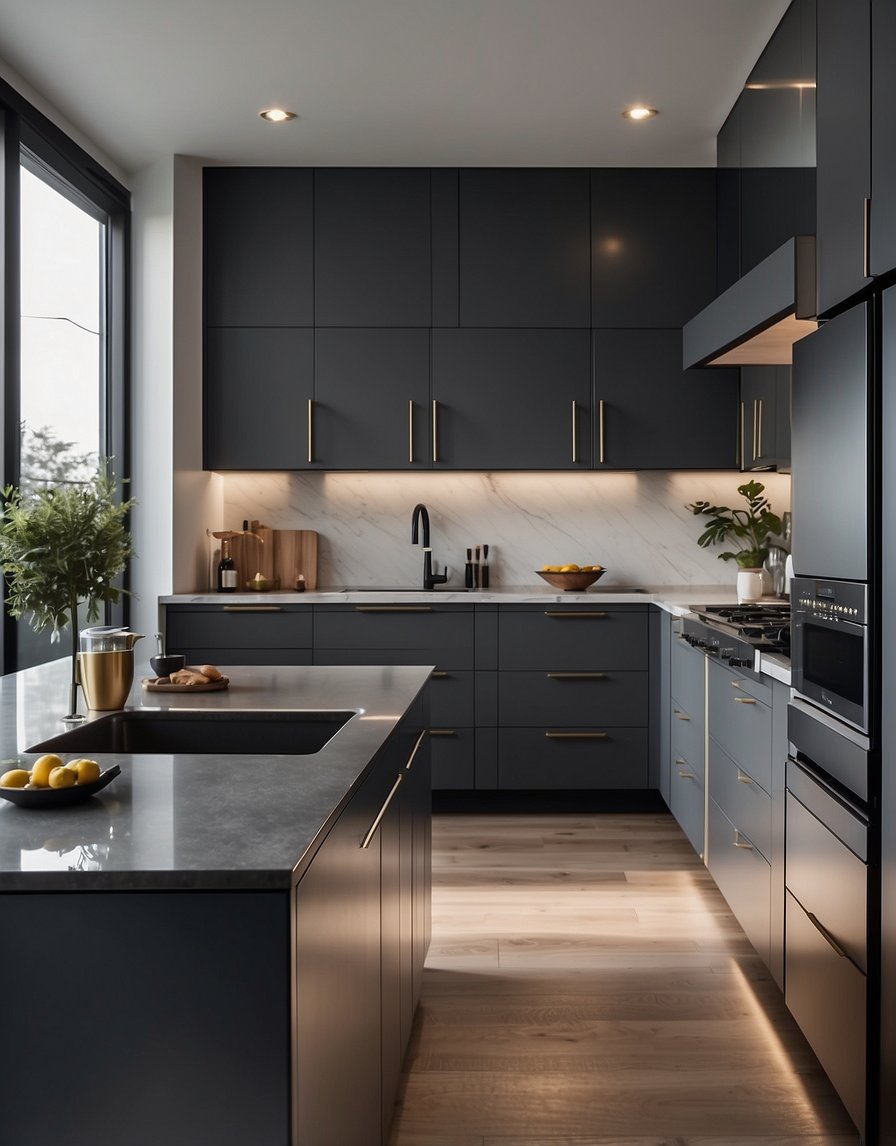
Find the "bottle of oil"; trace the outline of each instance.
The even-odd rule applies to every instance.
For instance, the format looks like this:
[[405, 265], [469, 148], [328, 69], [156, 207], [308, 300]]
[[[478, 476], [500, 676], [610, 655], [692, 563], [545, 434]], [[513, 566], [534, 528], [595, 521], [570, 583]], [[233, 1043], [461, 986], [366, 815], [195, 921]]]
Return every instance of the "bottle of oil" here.
[[230, 537], [224, 537], [221, 542], [221, 557], [217, 567], [217, 592], [234, 592], [237, 587], [237, 570], [233, 559], [230, 553]]

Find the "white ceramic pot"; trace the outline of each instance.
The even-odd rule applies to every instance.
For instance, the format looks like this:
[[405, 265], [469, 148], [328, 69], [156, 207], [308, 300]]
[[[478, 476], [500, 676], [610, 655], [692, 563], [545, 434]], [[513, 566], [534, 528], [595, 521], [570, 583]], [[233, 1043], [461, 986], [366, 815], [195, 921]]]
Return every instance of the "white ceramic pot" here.
[[760, 600], [763, 595], [763, 572], [761, 568], [746, 569], [742, 568], [738, 570], [736, 581], [736, 588], [738, 604], [754, 603]]

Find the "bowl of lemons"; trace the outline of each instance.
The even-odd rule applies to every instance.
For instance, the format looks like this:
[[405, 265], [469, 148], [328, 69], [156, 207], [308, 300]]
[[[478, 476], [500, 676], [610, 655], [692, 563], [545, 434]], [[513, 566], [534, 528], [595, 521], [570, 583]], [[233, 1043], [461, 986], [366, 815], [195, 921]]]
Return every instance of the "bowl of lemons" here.
[[97, 761], [85, 758], [75, 758], [65, 763], [57, 754], [49, 753], [39, 757], [29, 770], [16, 760], [1, 762], [5, 769], [0, 776], [0, 797], [22, 807], [41, 808], [55, 808], [85, 801], [108, 785], [121, 771], [119, 764], [103, 771]]
[[540, 570], [536, 570], [537, 575], [553, 587], [566, 591], [583, 591], [598, 580], [606, 570], [598, 564], [584, 565], [570, 563], [561, 565], [545, 565]]

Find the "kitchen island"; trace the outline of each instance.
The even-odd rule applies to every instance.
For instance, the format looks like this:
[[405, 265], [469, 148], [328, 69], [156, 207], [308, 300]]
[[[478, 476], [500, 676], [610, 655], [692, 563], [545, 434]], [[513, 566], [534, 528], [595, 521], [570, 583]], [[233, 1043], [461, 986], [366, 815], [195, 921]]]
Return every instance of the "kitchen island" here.
[[[232, 678], [229, 690], [202, 694], [131, 692], [128, 713], [195, 712], [211, 723], [236, 713], [351, 712], [350, 718], [317, 753], [271, 755], [261, 742], [252, 754], [66, 752], [121, 766], [121, 776], [85, 804], [48, 811], [0, 805], [0, 980], [3, 984], [0, 1091], [5, 1140], [24, 1146], [120, 1145], [313, 1146], [317, 1143], [375, 1144], [385, 1132], [419, 987], [429, 930], [429, 790], [424, 667], [220, 667]], [[26, 750], [61, 732], [69, 664], [61, 661], [0, 679], [3, 758], [30, 766], [38, 754]]]

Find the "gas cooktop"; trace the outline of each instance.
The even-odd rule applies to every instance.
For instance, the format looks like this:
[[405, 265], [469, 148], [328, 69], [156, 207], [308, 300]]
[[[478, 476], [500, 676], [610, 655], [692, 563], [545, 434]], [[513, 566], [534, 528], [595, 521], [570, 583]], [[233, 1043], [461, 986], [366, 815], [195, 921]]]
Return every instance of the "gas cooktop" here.
[[773, 653], [785, 659], [790, 657], [790, 603], [764, 603], [730, 606], [696, 606], [693, 614], [684, 618], [682, 631], [685, 639], [694, 647], [706, 649], [707, 653], [734, 667], [755, 671], [757, 667], [757, 653]]

